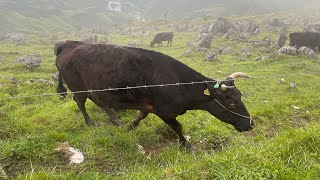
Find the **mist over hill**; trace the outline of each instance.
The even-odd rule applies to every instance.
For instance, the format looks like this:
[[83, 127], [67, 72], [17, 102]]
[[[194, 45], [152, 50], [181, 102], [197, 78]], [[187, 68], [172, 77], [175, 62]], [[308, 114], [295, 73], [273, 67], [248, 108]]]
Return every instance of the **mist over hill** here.
[[30, 0], [26, 1], [16, 0], [0, 0], [0, 32], [15, 31], [41, 31], [70, 30], [79, 29], [82, 27], [87, 27], [106, 26], [114, 24], [122, 24], [134, 21], [152, 21], [160, 19], [170, 19], [174, 20], [183, 19], [193, 19], [205, 16], [220, 16], [243, 15], [250, 15], [275, 12], [287, 10], [310, 8], [316, 9], [320, 7], [320, 2], [317, 0], [300, 1], [284, 0], [279, 1], [275, 0], [226, 0], [163, 0], [97, 0], [93, 1], [87, 0]]

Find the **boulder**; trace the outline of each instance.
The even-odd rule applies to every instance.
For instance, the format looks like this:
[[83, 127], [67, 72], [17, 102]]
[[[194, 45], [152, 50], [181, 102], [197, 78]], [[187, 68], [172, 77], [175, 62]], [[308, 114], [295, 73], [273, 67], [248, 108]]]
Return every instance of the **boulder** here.
[[259, 50], [259, 52], [264, 53], [271, 53], [273, 50], [269, 48], [263, 47], [262, 46]]
[[246, 53], [250, 52], [253, 48], [252, 46], [247, 46], [243, 47], [240, 51], [240, 53]]
[[297, 55], [297, 48], [290, 46], [287, 48], [287, 54], [293, 55]]
[[206, 54], [205, 59], [205, 60], [209, 61], [213, 61], [217, 59], [217, 53], [213, 51], [213, 52]]
[[17, 63], [25, 64], [27, 67], [31, 69], [35, 67], [40, 66], [40, 65], [42, 61], [41, 55], [37, 54], [33, 55], [26, 55], [21, 57], [17, 59]]
[[205, 33], [201, 33], [203, 34], [199, 34], [197, 40], [196, 44], [196, 48], [210, 48], [214, 38], [213, 36]]
[[279, 55], [283, 54], [296, 55], [298, 54], [298, 52], [297, 48], [290, 46], [284, 46], [277, 51]]
[[214, 22], [212, 22], [208, 30], [209, 34], [211, 35], [222, 34], [220, 33], [224, 34], [228, 32], [230, 28], [231, 29], [233, 27], [232, 23], [227, 20], [228, 19], [222, 18], [221, 17], [219, 18]]
[[192, 49], [188, 49], [187, 51], [183, 53], [183, 56], [188, 57], [190, 57], [193, 53]]
[[303, 46], [298, 49], [298, 53], [301, 55], [303, 55], [310, 59], [315, 59], [316, 57], [316, 55], [314, 51], [313, 50], [313, 49]]
[[18, 43], [24, 43], [25, 39], [26, 39], [24, 34], [22, 33], [7, 33], [0, 36], [0, 38], [1, 41], [13, 42]]
[[278, 55], [282, 54], [286, 54], [287, 52], [287, 50], [289, 46], [285, 46], [281, 47], [277, 52], [280, 54]]
[[196, 48], [195, 51], [198, 52], [207, 52], [208, 50], [208, 48]]
[[257, 34], [257, 29], [259, 29], [259, 25], [253, 20], [249, 19], [250, 20], [246, 20], [239, 23], [238, 26], [240, 30], [240, 32], [255, 34]]
[[252, 56], [253, 55], [249, 52], [242, 52], [239, 54], [243, 57], [246, 57], [247, 58]]
[[188, 24], [178, 24], [174, 26], [176, 32], [184, 32], [188, 31], [189, 27]]
[[286, 34], [285, 33], [281, 33], [277, 40], [277, 44], [279, 48], [283, 47], [285, 44], [288, 38]]
[[232, 47], [228, 47], [224, 49], [223, 48], [222, 54], [229, 54], [233, 53], [233, 48]]
[[266, 60], [270, 58], [270, 56], [266, 55], [268, 56], [259, 56], [254, 59], [257, 61], [262, 61]]
[[271, 38], [265, 37], [267, 38], [264, 38], [261, 42], [261, 44], [262, 46], [267, 48], [271, 46], [272, 42]]

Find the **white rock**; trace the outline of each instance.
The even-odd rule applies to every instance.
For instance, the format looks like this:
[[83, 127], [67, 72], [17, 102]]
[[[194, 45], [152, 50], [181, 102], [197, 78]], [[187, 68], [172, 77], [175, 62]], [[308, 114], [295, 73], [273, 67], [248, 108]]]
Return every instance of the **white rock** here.
[[191, 136], [187, 135], [185, 137], [187, 142], [190, 142], [191, 140]]
[[142, 146], [138, 144], [137, 143], [138, 148], [138, 152], [144, 155], [145, 155], [145, 151], [143, 147], [144, 146]]
[[70, 158], [69, 158], [70, 160], [70, 164], [79, 164], [83, 162], [84, 161], [84, 157], [83, 155], [79, 150], [72, 147], [69, 147], [69, 152], [73, 153], [72, 154]]
[[63, 143], [56, 148], [55, 151], [65, 154], [69, 156], [70, 164], [79, 164], [83, 162], [84, 161], [84, 157], [83, 153], [81, 153], [78, 149], [71, 147], [70, 147], [68, 142], [65, 142]]
[[280, 79], [279, 83], [285, 83], [286, 82], [285, 79], [281, 78], [283, 79]]
[[301, 109], [297, 106], [293, 106], [294, 109], [298, 110]]

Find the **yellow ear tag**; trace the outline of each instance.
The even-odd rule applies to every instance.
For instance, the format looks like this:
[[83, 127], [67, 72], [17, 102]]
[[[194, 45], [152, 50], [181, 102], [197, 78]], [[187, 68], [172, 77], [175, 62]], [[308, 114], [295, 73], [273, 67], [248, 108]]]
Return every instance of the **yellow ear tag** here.
[[204, 91], [204, 93], [205, 95], [210, 96], [210, 92], [208, 88]]

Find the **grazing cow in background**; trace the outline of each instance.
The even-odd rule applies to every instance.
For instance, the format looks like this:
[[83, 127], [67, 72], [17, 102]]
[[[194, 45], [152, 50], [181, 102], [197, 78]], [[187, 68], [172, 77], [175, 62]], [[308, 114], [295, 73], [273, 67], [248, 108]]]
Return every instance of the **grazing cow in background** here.
[[[138, 48], [101, 44], [89, 44], [73, 41], [68, 41], [55, 47], [57, 52], [56, 65], [59, 71], [59, 82], [57, 90], [58, 93], [65, 93], [67, 90], [63, 85], [62, 79], [72, 92], [85, 91], [88, 92], [74, 93], [74, 98], [84, 117], [85, 121], [88, 125], [93, 125], [94, 123], [86, 112], [85, 103], [87, 98], [106, 111], [110, 110], [129, 109], [140, 110], [139, 116], [130, 124], [134, 129], [139, 123], [143, 119], [150, 113], [155, 114], [174, 130], [179, 137], [179, 141], [182, 146], [186, 146], [186, 140], [182, 133], [182, 125], [176, 120], [176, 116], [184, 114], [188, 110], [204, 110], [209, 112], [214, 116], [226, 123], [232, 124], [239, 131], [247, 131], [253, 129], [253, 122], [245, 106], [241, 100], [241, 93], [235, 86], [233, 79], [244, 75], [240, 73], [236, 73], [229, 76], [226, 81], [220, 82], [204, 76], [180, 62], [162, 53]], [[144, 87], [144, 85], [170, 84], [179, 82], [182, 84], [171, 86]], [[107, 90], [111, 88], [136, 87], [140, 85], [140, 88], [132, 88], [112, 90]], [[183, 84], [190, 82], [202, 82], [204, 83]], [[102, 91], [90, 91], [91, 90], [104, 90]]]
[[156, 34], [154, 38], [150, 43], [150, 47], [154, 47], [155, 44], [158, 44], [158, 46], [161, 45], [162, 47], [162, 41], [166, 41], [168, 42], [167, 45], [168, 47], [170, 43], [170, 47], [172, 43], [173, 35], [174, 35], [173, 32], [164, 32]]
[[293, 32], [295, 33], [291, 33], [289, 37], [290, 37], [290, 46], [295, 46], [298, 48], [305, 46], [313, 49], [314, 51], [317, 46], [319, 51], [320, 49], [320, 33], [316, 32]]

